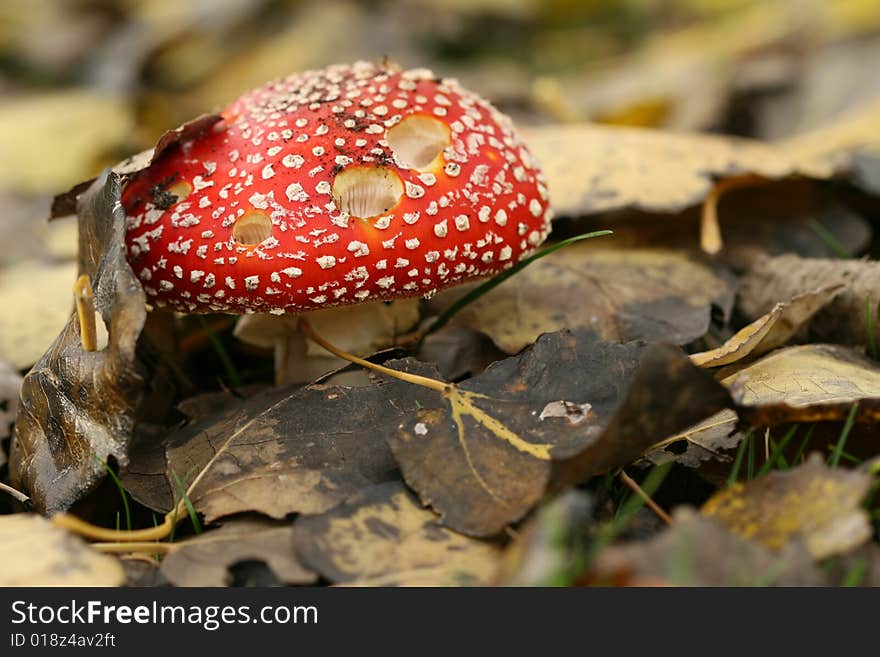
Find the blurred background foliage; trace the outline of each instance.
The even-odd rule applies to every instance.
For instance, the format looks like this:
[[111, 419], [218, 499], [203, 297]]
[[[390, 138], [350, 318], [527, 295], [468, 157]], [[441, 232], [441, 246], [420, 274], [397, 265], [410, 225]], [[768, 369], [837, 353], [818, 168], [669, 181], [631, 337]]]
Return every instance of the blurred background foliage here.
[[29, 197], [53, 194], [133, 152], [150, 147], [162, 132], [202, 112], [219, 108], [246, 89], [291, 72], [359, 58], [376, 59], [387, 56], [408, 67], [429, 66], [441, 74], [459, 78], [525, 123], [585, 120], [675, 129], [707, 130], [774, 139], [815, 126], [880, 94], [880, 74], [865, 62], [880, 61], [880, 7], [875, 0], [279, 0], [6, 0], [0, 5], [0, 193]]

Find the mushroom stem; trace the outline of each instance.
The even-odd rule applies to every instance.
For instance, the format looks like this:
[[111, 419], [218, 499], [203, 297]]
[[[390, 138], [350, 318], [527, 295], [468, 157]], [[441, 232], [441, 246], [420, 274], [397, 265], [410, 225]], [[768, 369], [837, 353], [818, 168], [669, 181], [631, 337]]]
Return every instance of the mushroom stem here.
[[718, 216], [718, 205], [723, 195], [729, 191], [734, 189], [751, 186], [764, 182], [765, 179], [759, 176], [749, 174], [730, 178], [717, 182], [707, 196], [701, 209], [700, 226], [700, 239], [701, 249], [708, 254], [715, 255], [721, 251], [723, 243]]
[[447, 392], [453, 385], [436, 379], [398, 371], [384, 366], [373, 363], [348, 353], [336, 347], [317, 334], [311, 326], [307, 319], [300, 317], [299, 322], [299, 328], [304, 335], [329, 352], [343, 359], [371, 370], [403, 381], [424, 387], [440, 392]]
[[77, 280], [73, 287], [76, 310], [80, 327], [81, 344], [84, 351], [92, 352], [97, 350], [97, 331], [95, 315], [94, 295], [88, 275], [82, 275]]
[[91, 548], [103, 553], [135, 553], [158, 554], [166, 554], [172, 552], [177, 546], [177, 544], [171, 543], [143, 542], [107, 542], [91, 544]]
[[[166, 514], [162, 524], [147, 529], [137, 530], [113, 530], [95, 526], [72, 515], [64, 513], [57, 514], [51, 517], [52, 523], [82, 537], [98, 541], [119, 542], [133, 542], [156, 541], [163, 539], [170, 535], [178, 517], [186, 517], [177, 513], [182, 509], [177, 508]], [[182, 502], [177, 507], [184, 506]]]

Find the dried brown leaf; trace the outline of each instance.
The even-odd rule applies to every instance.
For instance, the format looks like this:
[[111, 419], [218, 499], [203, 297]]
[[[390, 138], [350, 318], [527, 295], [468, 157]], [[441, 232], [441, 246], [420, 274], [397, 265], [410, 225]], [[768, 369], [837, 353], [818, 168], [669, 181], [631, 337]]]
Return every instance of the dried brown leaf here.
[[724, 378], [723, 382], [731, 391], [741, 418], [755, 426], [771, 426], [792, 422], [809, 422], [846, 419], [854, 403], [859, 403], [855, 421], [870, 423], [880, 422], [880, 365], [851, 349], [835, 345], [810, 344], [778, 350]]
[[721, 346], [712, 350], [691, 355], [691, 362], [702, 367], [719, 367], [762, 355], [782, 346], [791, 339], [812, 316], [830, 302], [844, 286], [839, 284], [824, 287], [795, 296], [790, 301], [776, 304], [770, 312], [756, 320], [739, 331]]
[[80, 497], [95, 487], [106, 474], [103, 463], [111, 456], [121, 464], [127, 464], [127, 447], [132, 431], [135, 410], [143, 394], [143, 380], [136, 363], [136, 346], [146, 319], [144, 293], [126, 260], [124, 241], [125, 222], [119, 201], [120, 183], [118, 176], [104, 174], [78, 202], [81, 272], [90, 276], [95, 295], [95, 304], [110, 330], [109, 345], [101, 351], [85, 352], [81, 345], [78, 321], [74, 315], [49, 349], [24, 379], [10, 458], [10, 474], [13, 485], [22, 488], [32, 497], [37, 510], [48, 513], [66, 510]]
[[799, 542], [788, 545], [780, 552], [774, 552], [758, 543], [732, 533], [716, 520], [704, 517], [687, 508], [679, 508], [673, 515], [674, 525], [657, 536], [646, 541], [609, 547], [599, 553], [596, 563], [587, 581], [592, 584], [624, 583], [641, 584], [649, 582], [675, 586], [818, 586], [824, 584], [824, 579], [807, 550]]
[[[480, 375], [442, 393], [426, 390], [417, 393], [418, 407], [407, 414], [396, 430], [388, 434], [389, 444], [408, 484], [442, 516], [443, 523], [468, 535], [489, 536], [519, 519], [543, 496], [550, 484], [561, 486], [579, 482], [602, 471], [629, 463], [645, 449], [657, 432], [673, 433], [728, 404], [727, 394], [710, 376], [689, 364], [677, 348], [603, 342], [590, 332], [563, 332], [541, 336], [537, 343], [520, 355], [494, 364]], [[405, 383], [389, 382], [389, 397], [400, 396]]]
[[161, 572], [174, 586], [227, 586], [229, 582], [228, 568], [238, 562], [245, 560], [255, 560], [265, 562], [279, 580], [287, 584], [298, 585], [314, 583], [318, 576], [302, 566], [293, 551], [292, 530], [288, 523], [277, 523], [256, 517], [232, 518], [222, 526], [185, 541], [175, 543], [172, 551], [162, 559]]
[[[543, 333], [567, 329], [590, 328], [607, 340], [623, 342], [642, 339], [683, 344], [704, 335], [709, 326], [713, 306], [719, 307], [726, 317], [733, 303], [735, 284], [731, 277], [679, 252], [642, 249], [592, 249], [588, 242], [574, 245], [539, 260], [465, 308], [454, 317], [453, 324], [474, 329], [489, 335], [504, 352], [516, 353]], [[458, 290], [437, 295], [431, 303], [431, 312], [439, 312], [463, 293]]]
[[500, 550], [496, 545], [464, 536], [442, 526], [434, 513], [422, 507], [401, 482], [389, 482], [362, 491], [341, 505], [323, 515], [298, 517], [293, 526], [294, 545], [297, 553], [305, 564], [333, 582], [359, 586], [451, 586], [484, 585], [493, 582], [500, 560]]
[[399, 412], [375, 386], [356, 388], [316, 386], [297, 390], [290, 388], [273, 389], [231, 406], [221, 414], [210, 416], [165, 436], [158, 446], [133, 453], [131, 466], [124, 473], [123, 482], [139, 501], [158, 510], [169, 511], [178, 492], [175, 475], [187, 486], [198, 477], [198, 484], [188, 493], [196, 509], [210, 520], [252, 510], [277, 519], [292, 513], [322, 513], [361, 488], [396, 477], [396, 467], [384, 442], [383, 427], [393, 426]]
[[806, 463], [786, 471], [770, 473], [761, 478], [744, 483], [737, 483], [711, 497], [700, 510], [703, 515], [718, 520], [735, 534], [760, 543], [773, 550], [781, 550], [797, 539], [804, 541], [815, 559], [822, 559], [834, 554], [844, 553], [868, 541], [872, 532], [869, 516], [860, 504], [871, 486], [871, 477], [862, 472], [828, 468], [818, 454], [814, 454]]
[[658, 212], [674, 212], [702, 203], [719, 179], [754, 173], [767, 179], [780, 179], [799, 174], [798, 167], [781, 150], [759, 142], [720, 136], [696, 134], [678, 134], [639, 129], [589, 125], [566, 125], [532, 128], [526, 132], [527, 142], [544, 169], [557, 216], [577, 216], [630, 208]]
[[121, 586], [125, 581], [124, 571], [115, 558], [98, 553], [80, 539], [55, 526], [42, 516], [20, 513], [0, 517], [0, 586], [65, 586]]
[[791, 255], [758, 259], [743, 278], [737, 307], [747, 319], [754, 319], [769, 311], [779, 299], [790, 298], [821, 286], [844, 285], [844, 289], [826, 306], [818, 312], [810, 323], [809, 337], [812, 341], [829, 342], [857, 346], [867, 345], [867, 328], [865, 316], [866, 301], [870, 296], [872, 312], [875, 317], [880, 299], [880, 263], [875, 261], [853, 260], [807, 259]]

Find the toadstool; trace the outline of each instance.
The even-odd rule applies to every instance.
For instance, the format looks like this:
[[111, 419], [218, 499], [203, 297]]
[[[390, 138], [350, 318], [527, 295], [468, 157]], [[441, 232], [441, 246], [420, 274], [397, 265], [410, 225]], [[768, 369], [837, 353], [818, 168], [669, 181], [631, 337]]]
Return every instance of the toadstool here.
[[551, 211], [540, 168], [506, 116], [452, 79], [439, 79], [426, 69], [402, 71], [389, 65], [360, 62], [292, 75], [246, 93], [221, 113], [222, 120], [197, 135], [163, 151], [147, 168], [131, 176], [121, 199], [126, 212], [128, 258], [152, 305], [189, 313], [301, 313], [333, 306], [432, 294], [438, 289], [495, 274], [530, 254], [544, 241], [550, 229]]

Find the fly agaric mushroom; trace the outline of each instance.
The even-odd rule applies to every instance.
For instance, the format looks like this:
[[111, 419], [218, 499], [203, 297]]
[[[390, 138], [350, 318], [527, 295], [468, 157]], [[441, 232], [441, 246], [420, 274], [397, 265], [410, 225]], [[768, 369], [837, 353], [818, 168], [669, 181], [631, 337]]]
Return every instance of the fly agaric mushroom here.
[[362, 62], [292, 75], [249, 92], [222, 111], [222, 120], [196, 137], [164, 151], [149, 167], [131, 178], [121, 197], [127, 216], [127, 255], [152, 304], [184, 312], [299, 313], [338, 305], [432, 294], [440, 288], [497, 273], [534, 251], [549, 233], [551, 213], [541, 171], [507, 117], [452, 79], [439, 79], [425, 69], [403, 71], [387, 66]]

